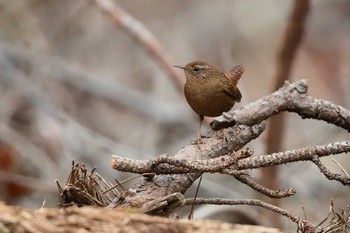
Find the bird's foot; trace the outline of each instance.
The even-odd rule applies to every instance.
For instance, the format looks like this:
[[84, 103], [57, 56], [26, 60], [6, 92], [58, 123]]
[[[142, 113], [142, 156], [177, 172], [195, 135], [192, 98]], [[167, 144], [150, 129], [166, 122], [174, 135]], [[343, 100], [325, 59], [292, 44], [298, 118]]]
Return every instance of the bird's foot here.
[[228, 130], [225, 128], [224, 128], [220, 131], [222, 132], [218, 135], [219, 136], [217, 137], [222, 139], [222, 143], [225, 144], [223, 143], [227, 143], [229, 142], [228, 135]]
[[201, 139], [204, 138], [208, 138], [208, 136], [204, 135], [198, 134], [196, 139], [191, 142], [192, 145], [197, 145], [199, 146], [201, 144], [205, 144], [205, 142]]

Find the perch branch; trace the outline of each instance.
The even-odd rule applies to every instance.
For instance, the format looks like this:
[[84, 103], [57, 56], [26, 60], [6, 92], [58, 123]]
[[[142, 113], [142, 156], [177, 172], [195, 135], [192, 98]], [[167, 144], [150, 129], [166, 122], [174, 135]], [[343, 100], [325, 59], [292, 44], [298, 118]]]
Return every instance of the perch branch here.
[[[144, 203], [176, 192], [183, 193], [188, 189], [197, 178], [203, 174], [203, 172], [198, 172], [183, 174], [178, 174], [178, 168], [167, 163], [158, 165], [154, 167], [153, 164], [146, 161], [133, 160], [114, 155], [112, 159], [113, 161], [113, 168], [118, 170], [137, 173], [141, 171], [151, 170], [160, 175], [157, 175], [151, 178], [146, 177], [132, 187], [136, 194], [134, 195], [128, 195], [124, 197], [124, 200], [114, 199], [108, 208], [121, 207], [131, 207], [140, 208]], [[196, 145], [189, 145], [185, 147], [172, 157], [175, 159], [181, 161], [185, 159], [189, 161], [193, 161], [219, 157], [224, 155], [228, 155], [232, 154], [232, 151], [237, 151], [249, 142], [256, 138], [262, 133], [265, 128], [265, 124], [263, 123], [250, 127], [248, 126], [236, 126], [227, 130], [227, 143], [215, 134], [208, 138], [203, 138], [204, 143], [199, 147]], [[170, 173], [176, 169], [176, 174], [172, 174]]]
[[243, 107], [237, 110], [231, 111], [218, 117], [211, 123], [211, 127], [213, 130], [217, 130], [237, 124], [249, 125], [253, 125], [263, 121], [272, 116], [284, 111], [294, 112], [298, 114], [303, 118], [310, 118], [324, 121], [330, 123], [347, 130], [350, 132], [350, 111], [340, 106], [325, 100], [315, 98], [307, 94], [308, 89], [307, 80], [300, 80], [291, 84], [287, 83], [281, 88], [275, 92]]

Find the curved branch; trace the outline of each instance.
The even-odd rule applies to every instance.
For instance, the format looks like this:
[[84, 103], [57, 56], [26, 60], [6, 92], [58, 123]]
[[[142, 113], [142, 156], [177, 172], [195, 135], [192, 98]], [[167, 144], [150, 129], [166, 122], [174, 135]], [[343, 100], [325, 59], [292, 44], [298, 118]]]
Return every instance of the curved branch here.
[[253, 189], [271, 198], [275, 198], [276, 199], [288, 197], [294, 195], [296, 192], [296, 190], [294, 189], [276, 190], [273, 190], [269, 189], [258, 183], [254, 181], [248, 177], [244, 175], [234, 175], [235, 178], [239, 181], [247, 185]]
[[339, 174], [334, 173], [327, 169], [327, 168], [321, 161], [317, 155], [314, 155], [312, 160], [315, 165], [319, 168], [320, 172], [324, 174], [325, 175], [327, 179], [332, 180], [336, 180], [338, 181], [344, 185], [350, 185], [350, 177], [344, 176], [343, 176]]
[[192, 198], [188, 199], [185, 199], [185, 205], [194, 205], [192, 204], [199, 205], [203, 204], [224, 205], [245, 205], [258, 206], [272, 211], [282, 215], [290, 219], [294, 222], [298, 224], [299, 226], [303, 226], [303, 228], [309, 227], [314, 228], [314, 226], [310, 223], [305, 220], [304, 220], [281, 208], [264, 202], [256, 199], [232, 199], [210, 198], [196, 198], [196, 201]]
[[303, 79], [291, 84], [286, 82], [284, 86], [277, 91], [254, 102], [244, 106], [240, 109], [228, 112], [218, 117], [211, 123], [211, 127], [213, 130], [217, 130], [237, 124], [253, 125], [263, 121], [272, 116], [284, 111], [295, 112], [303, 118], [310, 118], [324, 121], [350, 131], [350, 111], [338, 105], [332, 103], [328, 101], [309, 96], [307, 92], [308, 90], [307, 80]]
[[184, 82], [184, 79], [177, 73], [173, 67], [173, 63], [170, 57], [167, 53], [163, 48], [157, 39], [142, 23], [138, 21], [126, 12], [115, 3], [110, 0], [94, 0], [97, 4], [110, 18], [112, 22], [116, 26], [120, 26], [139, 42], [154, 58], [163, 68], [164, 70], [172, 79], [178, 89], [182, 90]]

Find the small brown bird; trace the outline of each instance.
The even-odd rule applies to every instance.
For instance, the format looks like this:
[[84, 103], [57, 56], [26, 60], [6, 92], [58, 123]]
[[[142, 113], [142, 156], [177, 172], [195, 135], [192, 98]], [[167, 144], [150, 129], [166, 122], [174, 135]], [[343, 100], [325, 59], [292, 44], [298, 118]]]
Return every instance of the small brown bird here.
[[193, 110], [199, 115], [200, 121], [197, 137], [197, 142], [201, 144], [201, 127], [204, 116], [213, 117], [221, 115], [222, 113], [230, 110], [236, 102], [240, 102], [242, 96], [240, 91], [236, 86], [244, 71], [244, 67], [241, 65], [236, 66], [225, 74], [218, 66], [210, 64], [204, 61], [194, 61], [184, 66], [180, 65], [176, 65], [175, 67], [183, 69], [186, 77], [186, 81], [184, 89], [184, 93], [187, 101]]

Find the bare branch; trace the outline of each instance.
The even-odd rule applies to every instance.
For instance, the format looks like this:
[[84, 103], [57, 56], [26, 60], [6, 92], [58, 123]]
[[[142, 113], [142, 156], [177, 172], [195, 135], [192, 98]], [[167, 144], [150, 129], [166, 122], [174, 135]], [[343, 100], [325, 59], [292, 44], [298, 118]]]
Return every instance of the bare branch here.
[[345, 175], [346, 177], [350, 178], [350, 176], [346, 171], [337, 160], [333, 159], [332, 160], [333, 162], [339, 166], [342, 171]]
[[[346, 152], [350, 152], [350, 142], [345, 141], [324, 145], [277, 153], [255, 157], [251, 157], [238, 160], [234, 159], [232, 160], [224, 158], [224, 164], [220, 166], [215, 165], [218, 160], [206, 160], [202, 157], [203, 162], [192, 162], [196, 160], [179, 160], [175, 157], [182, 156], [180, 152], [172, 158], [167, 156], [161, 156], [150, 162], [144, 161], [127, 159], [119, 156], [113, 156], [113, 167], [118, 170], [138, 173], [153, 172], [159, 174], [179, 174], [197, 172], [197, 174], [188, 174], [187, 177], [191, 179], [191, 183], [203, 173], [206, 172], [218, 172], [225, 174], [233, 175], [236, 179], [249, 186], [259, 192], [273, 198], [281, 198], [290, 196], [296, 193], [295, 189], [277, 190], [271, 190], [259, 184], [248, 178], [238, 171], [260, 168], [300, 161], [313, 161], [315, 164], [315, 156], [321, 157], [333, 154], [337, 154]], [[345, 185], [349, 185], [349, 178], [334, 174], [324, 169], [320, 170], [330, 179], [334, 179], [339, 181]], [[233, 160], [235, 163], [227, 167]], [[211, 162], [215, 162], [213, 166], [209, 165]]]
[[190, 205], [194, 204], [199, 205], [205, 204], [222, 205], [245, 205], [258, 206], [272, 211], [280, 214], [290, 219], [299, 225], [303, 225], [304, 228], [309, 227], [314, 228], [314, 226], [310, 223], [305, 220], [304, 220], [281, 208], [264, 202], [256, 199], [232, 199], [210, 198], [198, 198], [195, 200], [192, 198], [188, 199], [185, 199], [185, 205]]
[[[154, 163], [158, 166], [153, 166], [154, 162], [149, 162], [145, 160], [140, 160], [130, 159], [120, 156], [113, 155], [113, 168], [120, 171], [126, 171], [136, 173], [144, 173], [169, 174], [176, 174], [191, 171], [190, 168], [194, 171], [213, 172], [213, 171], [232, 175], [230, 169], [243, 170], [262, 168], [300, 161], [314, 161], [315, 160], [314, 156], [321, 157], [337, 154], [350, 152], [350, 141], [342, 141], [338, 142], [332, 143], [326, 145], [322, 145], [299, 149], [259, 156], [240, 159], [231, 167], [227, 167], [221, 170], [219, 170], [216, 166], [214, 170], [207, 168], [200, 169], [203, 163], [197, 161], [197, 166], [196, 164], [192, 166], [184, 160], [177, 160], [177, 157], [182, 157], [186, 151], [186, 147], [173, 157], [161, 157], [152, 161], [160, 161], [167, 164], [159, 163]], [[230, 160], [225, 161], [228, 163], [233, 162]], [[220, 161], [221, 157], [218, 159], [213, 161]], [[188, 151], [192, 145], [187, 147]], [[187, 160], [191, 163], [194, 162], [191, 160]], [[175, 166], [180, 164], [180, 168]], [[242, 153], [247, 153], [243, 151]], [[206, 160], [210, 162], [211, 160]]]
[[[180, 160], [194, 161], [223, 156], [223, 155], [232, 153], [232, 151], [236, 151], [243, 147], [248, 142], [259, 136], [265, 128], [265, 123], [250, 127], [246, 126], [236, 126], [227, 130], [227, 138], [229, 142], [224, 144], [222, 139], [214, 134], [211, 137], [202, 139], [204, 143], [199, 146], [195, 145], [189, 145], [185, 147], [173, 156], [174, 162], [175, 163]], [[112, 155], [112, 164], [113, 168], [120, 171], [124, 171], [142, 174], [151, 171], [152, 173], [161, 174], [183, 173], [182, 170], [189, 171], [188, 169], [178, 168], [168, 164], [161, 164], [155, 167], [152, 166], [155, 162], [150, 163], [144, 160], [136, 160], [117, 155]], [[166, 158], [160, 158], [164, 161]], [[188, 165], [182, 164], [186, 167]], [[244, 153], [241, 155], [245, 156]]]
[[[184, 172], [187, 168], [180, 167], [180, 169], [173, 165], [167, 163], [158, 165], [154, 167], [146, 161], [141, 161], [128, 159], [118, 156], [113, 156], [113, 167], [118, 170], [133, 172], [153, 172], [159, 174], [176, 174], [170, 175], [159, 175], [152, 178], [145, 178], [134, 186], [135, 190], [139, 190], [136, 195], [127, 196], [121, 203], [117, 199], [110, 204], [111, 209], [117, 206], [130, 206], [138, 208], [148, 201], [166, 195], [176, 192], [184, 193], [203, 172], [201, 171], [179, 175], [175, 175]], [[239, 160], [230, 167], [225, 168], [220, 172], [224, 174], [230, 174], [234, 176], [239, 180], [260, 192], [271, 197], [278, 198], [289, 196], [294, 194], [295, 190], [292, 189], [272, 191], [250, 180], [244, 178], [238, 171], [244, 171], [248, 169], [253, 169], [266, 167], [300, 161], [314, 161], [314, 156], [322, 157], [329, 155], [350, 152], [350, 141], [343, 141], [324, 145], [272, 154], [246, 158]], [[207, 154], [199, 149], [197, 145], [189, 145], [174, 156], [175, 161], [166, 159], [163, 161], [187, 166], [187, 164], [183, 163], [182, 159], [187, 157], [188, 160], [193, 161], [196, 156], [203, 155], [207, 155], [201, 158], [197, 157], [199, 159], [203, 159], [212, 153]], [[215, 148], [211, 143], [216, 137], [204, 138], [208, 142], [202, 146], [209, 145]], [[248, 129], [245, 125], [240, 135], [246, 134]], [[347, 184], [348, 179], [342, 184]], [[220, 150], [216, 152], [220, 155]], [[231, 169], [235, 172], [230, 173]]]
[[331, 172], [330, 170], [326, 168], [317, 155], [314, 155], [312, 159], [313, 163], [319, 168], [320, 172], [321, 172], [325, 175], [327, 179], [332, 180], [336, 180], [340, 182], [344, 185], [350, 185], [350, 178], [346, 176], [342, 176], [342, 175]]
[[[134, 185], [132, 189], [138, 194], [136, 195], [127, 195], [121, 204], [118, 200], [114, 200], [109, 206], [111, 209], [117, 206], [126, 207], [133, 207], [137, 208], [141, 207], [144, 203], [175, 192], [184, 193], [203, 172], [199, 172], [183, 174], [173, 174], [170, 172], [174, 171], [177, 173], [179, 169], [170, 164], [161, 164], [153, 168], [147, 161], [132, 160], [119, 156], [113, 156], [113, 168], [123, 171], [136, 172], [150, 170], [162, 175], [157, 175], [151, 178], [146, 177], [138, 183]], [[223, 143], [223, 140], [214, 134], [210, 137], [201, 139], [205, 142], [198, 147], [198, 145], [188, 145], [178, 152], [173, 158], [180, 161], [184, 159], [192, 161], [218, 157], [231, 153], [240, 149], [249, 142], [259, 136], [263, 131], [265, 127], [265, 123], [262, 123], [251, 127], [245, 126], [236, 126], [227, 130], [228, 138], [228, 143]]]
[[294, 83], [285, 83], [285, 85], [277, 91], [254, 102], [244, 106], [237, 110], [231, 111], [217, 118], [211, 123], [211, 127], [213, 130], [217, 130], [237, 124], [252, 125], [256, 124], [265, 120], [271, 116], [284, 111], [294, 112], [298, 114], [303, 118], [310, 118], [324, 121], [330, 123], [347, 130], [350, 132], [350, 111], [340, 106], [325, 100], [319, 99], [309, 96], [307, 92], [308, 89], [307, 80], [301, 80]]
[[271, 198], [282, 198], [291, 196], [295, 194], [297, 190], [293, 189], [277, 190], [272, 190], [265, 187], [261, 185], [244, 175], [234, 175], [235, 178], [239, 181], [247, 185], [253, 189]]
[[164, 70], [172, 80], [178, 89], [183, 90], [184, 79], [177, 73], [173, 67], [173, 63], [170, 57], [167, 53], [163, 48], [160, 43], [157, 39], [142, 23], [138, 21], [126, 12], [121, 8], [114, 2], [110, 0], [95, 0], [98, 6], [110, 17], [111, 21], [115, 26], [120, 27], [126, 31], [140, 43], [158, 63], [162, 66]]
[[[184, 159], [176, 159], [175, 157], [171, 157], [165, 154], [161, 155], [154, 159], [148, 161], [142, 160], [137, 160], [125, 158], [121, 156], [112, 155], [112, 160], [113, 168], [120, 171], [124, 171], [136, 173], [140, 174], [145, 173], [152, 171], [157, 174], [181, 174], [197, 172], [203, 172], [214, 173], [219, 172], [226, 168], [235, 163], [240, 159], [246, 158], [252, 154], [252, 152], [248, 150], [245, 150], [216, 158], [211, 159], [207, 159], [197, 160], [199, 159], [190, 160], [186, 158]], [[164, 171], [165, 173], [161, 172]]]
[[253, 169], [279, 165], [293, 162], [304, 161], [313, 161], [315, 155], [322, 157], [335, 154], [346, 153], [350, 152], [350, 141], [341, 141], [339, 142], [331, 143], [326, 145], [322, 145], [311, 147], [294, 150], [287, 151], [278, 153], [274, 153], [269, 155], [263, 155], [255, 157], [246, 158], [238, 161], [235, 168], [238, 170]]
[[[120, 104], [138, 113], [149, 117], [161, 123], [169, 123], [181, 121], [184, 117], [175, 110], [178, 106], [172, 106], [171, 103], [160, 100], [119, 82], [116, 82], [112, 79], [89, 70], [78, 67], [80, 66], [70, 64], [59, 59], [37, 54], [26, 48], [1, 41], [0, 44], [0, 51], [5, 60], [0, 60], [0, 65], [2, 72], [0, 78], [6, 82], [11, 82], [15, 89], [20, 89], [21, 93], [24, 93], [26, 98], [33, 99], [41, 105], [44, 99], [48, 99], [45, 90], [39, 89], [36, 80], [31, 79], [31, 77], [20, 73], [22, 65], [28, 69], [36, 70], [42, 74], [42, 77], [50, 77], [64, 84], [98, 97]], [[38, 79], [43, 82], [46, 81], [39, 76]], [[25, 80], [28, 85], [22, 85]]]

